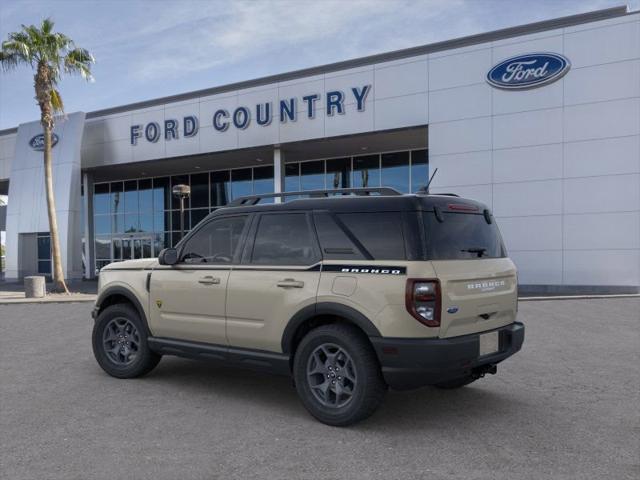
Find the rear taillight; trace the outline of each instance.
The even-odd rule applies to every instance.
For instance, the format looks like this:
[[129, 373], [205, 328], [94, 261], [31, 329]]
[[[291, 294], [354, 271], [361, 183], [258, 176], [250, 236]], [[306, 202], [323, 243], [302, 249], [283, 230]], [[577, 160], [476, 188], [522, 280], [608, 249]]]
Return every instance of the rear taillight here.
[[420, 322], [430, 327], [436, 327], [440, 326], [440, 318], [441, 300], [440, 285], [438, 280], [408, 279], [406, 287], [406, 307], [409, 313]]

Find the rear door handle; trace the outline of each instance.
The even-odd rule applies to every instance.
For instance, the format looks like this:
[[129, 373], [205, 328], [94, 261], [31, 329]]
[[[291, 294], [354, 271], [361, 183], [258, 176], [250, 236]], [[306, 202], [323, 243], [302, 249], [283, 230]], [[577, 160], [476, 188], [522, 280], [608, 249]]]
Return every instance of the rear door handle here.
[[302, 281], [298, 281], [294, 279], [290, 278], [287, 278], [277, 282], [277, 286], [283, 288], [303, 288], [304, 286], [304, 282]]
[[206, 276], [201, 278], [197, 281], [201, 284], [208, 285], [220, 284], [220, 278], [215, 277], [211, 276]]

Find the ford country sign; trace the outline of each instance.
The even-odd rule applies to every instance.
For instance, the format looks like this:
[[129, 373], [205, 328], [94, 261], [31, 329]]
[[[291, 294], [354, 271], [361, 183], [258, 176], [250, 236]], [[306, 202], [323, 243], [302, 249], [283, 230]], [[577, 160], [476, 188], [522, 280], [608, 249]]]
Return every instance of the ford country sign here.
[[[44, 134], [38, 134], [31, 138], [29, 144], [34, 150], [39, 151], [44, 151], [45, 145]], [[60, 138], [54, 133], [52, 133], [51, 144], [52, 149], [58, 142]]]
[[568, 59], [560, 54], [550, 53], [533, 53], [531, 54], [521, 55], [507, 59], [492, 68], [487, 75], [487, 82], [497, 88], [511, 90], [526, 89], [538, 87], [548, 84], [560, 78], [566, 74], [570, 67], [570, 63]]

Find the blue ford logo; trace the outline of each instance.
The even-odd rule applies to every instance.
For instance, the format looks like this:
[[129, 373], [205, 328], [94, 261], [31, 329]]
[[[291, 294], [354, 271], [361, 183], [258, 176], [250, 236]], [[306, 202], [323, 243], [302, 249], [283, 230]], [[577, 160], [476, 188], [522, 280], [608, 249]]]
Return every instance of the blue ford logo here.
[[[44, 134], [38, 134], [31, 138], [29, 144], [34, 150], [39, 151], [44, 151], [45, 145]], [[51, 144], [52, 148], [58, 143], [59, 137], [54, 133], [52, 133], [52, 140]]]
[[534, 53], [513, 57], [505, 60], [492, 68], [487, 75], [487, 82], [496, 88], [512, 90], [535, 88], [552, 82], [559, 79], [567, 73], [570, 68], [570, 63], [568, 59], [560, 54], [550, 53]]
[[456, 306], [452, 306], [446, 309], [449, 314], [454, 314], [458, 312], [459, 308]]

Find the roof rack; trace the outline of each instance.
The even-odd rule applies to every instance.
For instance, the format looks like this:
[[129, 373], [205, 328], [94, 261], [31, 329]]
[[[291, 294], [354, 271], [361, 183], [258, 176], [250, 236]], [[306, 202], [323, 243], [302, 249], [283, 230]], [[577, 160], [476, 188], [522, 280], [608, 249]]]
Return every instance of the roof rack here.
[[392, 196], [401, 196], [402, 193], [392, 188], [386, 187], [376, 187], [374, 188], [349, 188], [321, 190], [313, 190], [290, 192], [274, 193], [246, 196], [240, 197], [225, 205], [225, 207], [252, 206], [260, 202], [260, 200], [270, 198], [281, 198], [295, 196], [305, 196], [313, 198], [325, 198], [334, 195], [348, 195], [367, 196], [373, 193], [381, 195]]

